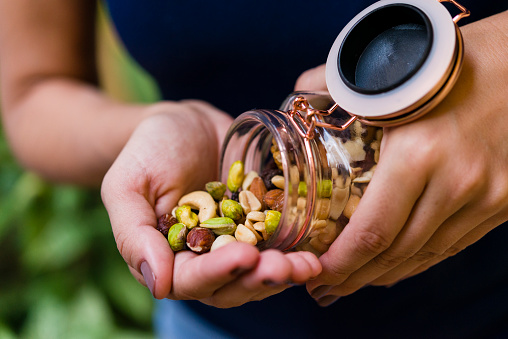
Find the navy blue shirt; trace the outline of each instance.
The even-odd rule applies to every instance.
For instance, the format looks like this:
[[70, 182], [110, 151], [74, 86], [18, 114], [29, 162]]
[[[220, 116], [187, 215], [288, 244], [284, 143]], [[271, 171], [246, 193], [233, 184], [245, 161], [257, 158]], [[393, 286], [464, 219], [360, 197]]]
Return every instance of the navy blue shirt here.
[[[330, 47], [343, 26], [354, 16], [374, 1], [334, 1], [270, 0], [222, 1], [108, 0], [109, 9], [120, 36], [131, 54], [157, 81], [165, 99], [174, 100], [193, 98], [206, 100], [234, 116], [253, 108], [278, 108], [282, 101], [292, 90], [297, 77], [305, 70], [325, 62]], [[357, 337], [452, 338], [508, 336], [508, 228], [503, 224], [472, 246], [419, 275], [401, 282], [391, 288], [379, 287], [368, 287], [325, 308], [319, 308], [302, 287], [296, 287], [260, 302], [254, 302], [234, 309], [222, 310], [191, 301], [185, 303], [198, 316], [226, 329], [232, 335], [243, 338], [253, 337], [312, 338], [341, 337]], [[508, 1], [464, 1], [459, 1], [471, 11], [472, 17], [460, 22], [465, 23], [508, 9]], [[246, 334], [244, 324], [254, 324]]]

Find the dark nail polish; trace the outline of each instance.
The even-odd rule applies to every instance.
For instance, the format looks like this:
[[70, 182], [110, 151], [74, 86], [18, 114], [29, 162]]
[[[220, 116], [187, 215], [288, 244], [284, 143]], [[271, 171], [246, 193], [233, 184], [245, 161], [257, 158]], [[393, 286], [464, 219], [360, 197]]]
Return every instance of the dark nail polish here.
[[283, 283], [290, 286], [301, 286], [305, 284], [303, 283], [298, 283], [292, 281], [292, 280], [288, 280]]
[[141, 263], [140, 268], [142, 274], [144, 278], [145, 282], [151, 293], [154, 297], [155, 281], [155, 276], [151, 269], [149, 265], [146, 261], [145, 261]]
[[318, 299], [322, 297], [326, 294], [331, 290], [332, 286], [327, 285], [323, 285], [314, 289], [311, 293], [311, 297], [315, 299]]
[[337, 301], [340, 297], [339, 296], [327, 295], [329, 296], [325, 296], [315, 301], [317, 302], [319, 306], [323, 307], [327, 307], [331, 305]]
[[268, 279], [262, 281], [263, 285], [270, 287], [278, 287], [282, 285], [281, 283], [278, 283]]
[[249, 271], [250, 270], [245, 268], [239, 267], [238, 267], [234, 269], [229, 273], [234, 276], [239, 276]]

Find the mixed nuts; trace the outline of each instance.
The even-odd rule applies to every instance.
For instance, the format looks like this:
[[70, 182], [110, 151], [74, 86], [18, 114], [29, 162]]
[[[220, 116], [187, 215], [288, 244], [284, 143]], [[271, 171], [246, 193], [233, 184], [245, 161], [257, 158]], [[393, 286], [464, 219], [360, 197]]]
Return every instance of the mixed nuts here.
[[[260, 177], [254, 170], [244, 175], [244, 164], [240, 161], [236, 161], [231, 165], [226, 184], [217, 181], [206, 183], [204, 191], [194, 191], [180, 198], [177, 205], [172, 212], [159, 217], [157, 229], [167, 237], [171, 249], [176, 252], [185, 249], [201, 254], [221, 247], [231, 242], [239, 241], [255, 245], [268, 239], [276, 230], [280, 220], [284, 196], [284, 191], [279, 188], [268, 190], [265, 185], [266, 180], [271, 181], [277, 173], [280, 177], [281, 171], [265, 173], [265, 177]], [[231, 193], [231, 198], [226, 195], [227, 188]], [[279, 187], [283, 187], [283, 181], [281, 186], [279, 177]]]
[[[285, 205], [285, 194], [293, 194], [294, 199], [285, 209], [290, 221], [292, 215], [305, 212], [309, 207], [307, 184], [303, 179], [300, 171], [293, 163], [288, 166], [289, 172], [287, 176], [292, 183], [293, 191], [285, 192], [286, 184], [281, 162], [281, 153], [273, 139], [268, 164], [260, 173], [254, 171], [246, 172], [243, 161], [235, 161], [230, 165], [226, 183], [217, 181], [206, 183], [205, 190], [192, 192], [181, 197], [172, 212], [159, 217], [157, 229], [166, 236], [173, 251], [188, 249], [200, 254], [215, 250], [231, 242], [243, 242], [258, 246], [267, 240], [277, 231]], [[309, 251], [319, 256], [325, 252], [348, 223], [368, 185], [375, 171], [379, 157], [382, 129], [363, 125], [359, 122], [355, 122], [347, 129], [315, 143], [320, 157], [318, 162], [322, 169], [322, 174], [316, 182], [316, 196], [313, 202], [313, 214], [305, 235], [294, 249]], [[335, 152], [345, 152], [349, 166], [331, 161], [328, 156]]]

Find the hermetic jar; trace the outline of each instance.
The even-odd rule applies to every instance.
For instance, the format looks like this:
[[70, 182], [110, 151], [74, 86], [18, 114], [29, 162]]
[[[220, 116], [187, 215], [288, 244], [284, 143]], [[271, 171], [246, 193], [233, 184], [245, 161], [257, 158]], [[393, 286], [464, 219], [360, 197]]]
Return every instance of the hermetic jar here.
[[[274, 234], [259, 244], [260, 249], [273, 248], [284, 250], [307, 250], [319, 255], [325, 252], [347, 224], [375, 171], [379, 157], [383, 127], [400, 125], [415, 120], [435, 107], [449, 92], [457, 80], [462, 66], [464, 44], [457, 22], [470, 12], [454, 0], [382, 0], [373, 4], [354, 17], [339, 34], [330, 51], [326, 64], [326, 80], [328, 91], [323, 93], [307, 92], [292, 93], [279, 109], [254, 110], [243, 113], [235, 120], [228, 133], [222, 150], [221, 179], [226, 182], [229, 167], [234, 161], [243, 160], [246, 171], [262, 172], [267, 169], [278, 167], [284, 176], [283, 203], [281, 219]], [[461, 13], [452, 18], [442, 2], [452, 3]]]
[[[342, 131], [323, 127], [315, 127], [311, 138], [306, 137], [299, 121], [293, 119], [289, 113], [296, 108], [302, 110], [302, 106], [309, 105], [306, 109], [323, 111], [332, 107], [335, 103], [327, 93], [317, 93], [295, 92], [286, 99], [280, 110], [253, 110], [244, 113], [233, 122], [225, 141], [221, 162], [222, 181], [226, 181], [230, 165], [237, 160], [243, 160], [245, 172], [255, 171], [261, 175], [271, 169], [281, 169], [284, 177], [284, 201], [279, 226], [272, 236], [259, 244], [260, 249], [273, 248], [284, 250], [307, 250], [319, 255], [325, 252], [347, 223], [363, 194], [375, 170], [378, 159], [382, 134], [382, 129], [378, 127], [368, 126], [356, 121]], [[320, 122], [342, 127], [352, 119], [344, 110], [336, 109], [332, 114], [319, 118]]]

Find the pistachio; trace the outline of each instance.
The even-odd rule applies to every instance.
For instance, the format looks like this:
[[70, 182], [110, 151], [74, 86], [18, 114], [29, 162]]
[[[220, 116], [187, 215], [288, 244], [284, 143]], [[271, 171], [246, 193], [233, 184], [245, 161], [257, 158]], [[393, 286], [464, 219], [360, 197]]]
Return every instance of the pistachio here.
[[244, 165], [242, 161], [239, 160], [234, 162], [231, 166], [229, 170], [227, 181], [227, 186], [229, 190], [233, 193], [238, 191], [240, 189], [244, 179]]
[[230, 218], [235, 221], [240, 220], [243, 216], [243, 209], [239, 202], [229, 199], [227, 200], [222, 201], [221, 206], [221, 210], [224, 217]]
[[214, 181], [212, 182], [208, 182], [205, 186], [206, 191], [212, 196], [215, 201], [218, 201], [222, 199], [226, 190], [226, 185], [223, 183], [218, 181]]
[[331, 196], [332, 192], [332, 181], [330, 180], [323, 180], [318, 182], [318, 188], [317, 186], [319, 196], [327, 198]]
[[187, 237], [187, 247], [192, 251], [199, 254], [205, 253], [209, 251], [215, 240], [215, 236], [213, 232], [206, 228], [200, 227], [196, 227], [188, 232]]
[[277, 228], [280, 221], [281, 215], [281, 213], [277, 211], [269, 210], [266, 215], [265, 221], [265, 228], [268, 235], [269, 236], [273, 234]]
[[217, 218], [212, 218], [205, 221], [200, 224], [201, 227], [209, 229], [213, 231], [217, 235], [230, 235], [234, 233], [236, 229], [236, 225], [232, 219], [228, 217], [215, 217]]
[[183, 206], [178, 207], [176, 211], [175, 212], [176, 218], [178, 222], [184, 224], [190, 229], [198, 225], [199, 220], [198, 215], [193, 212], [192, 213], [191, 207], [187, 205], [183, 205]]
[[188, 231], [187, 226], [182, 223], [177, 223], [173, 225], [172, 225], [168, 233], [168, 242], [172, 250], [176, 252], [184, 249], [186, 241], [186, 239]]
[[304, 181], [300, 181], [298, 187], [298, 194], [299, 196], [304, 197], [307, 195], [307, 186], [305, 182]]
[[211, 247], [210, 251], [213, 251], [228, 244], [233, 242], [237, 242], [236, 238], [231, 235], [221, 235], [216, 238]]
[[238, 241], [246, 243], [253, 245], [257, 245], [257, 239], [254, 233], [248, 228], [242, 224], [239, 224], [237, 228], [235, 233], [235, 237]]

